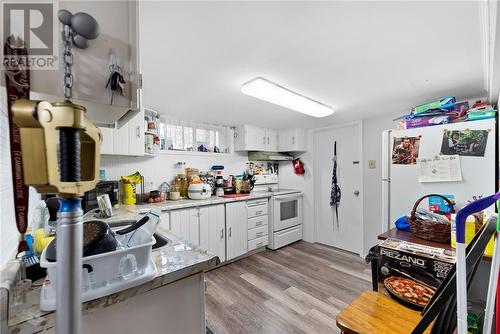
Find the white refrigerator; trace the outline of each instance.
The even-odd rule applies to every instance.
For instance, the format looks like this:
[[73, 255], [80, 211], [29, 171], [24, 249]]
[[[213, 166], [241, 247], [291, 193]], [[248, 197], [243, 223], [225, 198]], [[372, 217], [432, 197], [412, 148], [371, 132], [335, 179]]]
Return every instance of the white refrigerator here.
[[[497, 188], [496, 171], [497, 166], [496, 155], [496, 135], [495, 118], [477, 121], [465, 122], [401, 130], [385, 130], [382, 135], [382, 223], [381, 221], [383, 231], [393, 227], [396, 220], [401, 216], [409, 215], [416, 200], [425, 195], [433, 193], [445, 195], [452, 194], [459, 208], [474, 196], [493, 194]], [[486, 130], [488, 134], [483, 156], [459, 156], [462, 177], [462, 181], [448, 182], [419, 182], [418, 175], [418, 166], [414, 164], [393, 164], [394, 139], [407, 137], [412, 138], [420, 138], [418, 145], [418, 158], [432, 158], [440, 154], [443, 141], [443, 134], [447, 131], [468, 130]], [[423, 208], [428, 208], [428, 201], [426, 198], [419, 206]]]

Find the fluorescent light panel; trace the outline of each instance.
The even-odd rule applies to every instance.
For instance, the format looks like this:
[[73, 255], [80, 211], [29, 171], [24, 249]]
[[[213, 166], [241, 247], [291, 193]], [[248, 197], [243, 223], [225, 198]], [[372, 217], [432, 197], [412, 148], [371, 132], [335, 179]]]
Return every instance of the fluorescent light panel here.
[[257, 77], [243, 84], [241, 88], [241, 92], [247, 95], [275, 104], [315, 117], [324, 117], [333, 114], [334, 110], [329, 106], [299, 94], [261, 77]]

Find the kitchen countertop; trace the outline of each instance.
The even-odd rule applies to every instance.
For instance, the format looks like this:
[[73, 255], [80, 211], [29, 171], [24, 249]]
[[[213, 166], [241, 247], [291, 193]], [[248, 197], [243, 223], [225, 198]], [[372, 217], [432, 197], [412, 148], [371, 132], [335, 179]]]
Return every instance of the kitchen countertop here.
[[208, 199], [202, 200], [181, 199], [176, 201], [169, 200], [159, 203], [153, 203], [140, 205], [130, 206], [140, 209], [144, 209], [150, 207], [155, 207], [161, 210], [161, 211], [165, 211], [202, 206], [218, 204], [222, 204], [230, 202], [251, 200], [254, 199], [267, 198], [272, 196], [272, 192], [263, 191], [261, 192], [252, 192], [247, 196], [232, 198], [228, 198], [213, 196]]
[[[82, 308], [83, 314], [88, 314], [108, 306], [122, 302], [136, 295], [155, 289], [205, 270], [209, 270], [220, 263], [219, 258], [198, 247], [194, 246], [167, 230], [159, 224], [158, 233], [172, 241], [168, 245], [152, 251], [152, 257], [156, 265], [157, 273], [154, 279], [141, 285], [107, 296], [83, 303]], [[34, 281], [32, 288], [28, 291], [26, 302], [21, 304], [10, 304], [9, 309], [8, 329], [10, 333], [34, 333], [47, 330], [52, 333], [55, 323], [55, 312], [40, 311], [39, 304], [41, 287], [43, 280]], [[156, 208], [162, 211], [166, 211], [239, 201], [244, 201], [271, 197], [272, 192], [253, 192], [249, 196], [234, 198], [212, 197], [205, 200], [196, 200], [184, 199], [176, 201], [167, 201], [160, 203], [127, 206], [122, 205], [114, 209], [112, 218], [102, 219], [112, 225], [116, 222], [127, 220], [136, 220], [149, 209]], [[89, 215], [84, 220], [96, 219]]]
[[[123, 302], [132, 297], [161, 287], [181, 279], [212, 268], [220, 263], [219, 258], [202, 249], [194, 246], [174, 235], [160, 226], [157, 232], [171, 241], [168, 245], [152, 251], [152, 257], [155, 263], [157, 272], [155, 278], [144, 284], [107, 296], [83, 303], [82, 308], [83, 314], [88, 314], [117, 303]], [[33, 287], [29, 290], [26, 303], [15, 305], [10, 305], [8, 327], [10, 333], [34, 333], [46, 330], [53, 331], [55, 320], [55, 312], [40, 311], [39, 304], [42, 280], [34, 282]], [[129, 217], [137, 217], [137, 214]]]
[[[204, 200], [200, 200], [182, 199], [175, 201], [168, 200], [160, 203], [152, 203], [136, 205], [120, 205], [117, 207], [113, 208], [113, 216], [109, 218], [105, 219], [98, 218], [99, 220], [103, 220], [111, 224], [113, 221], [126, 220], [134, 220], [138, 214], [145, 214], [149, 209], [156, 208], [162, 211], [169, 211], [173, 210], [191, 208], [195, 207], [222, 204], [231, 202], [252, 200], [271, 197], [273, 193], [264, 191], [262, 192], [258, 192], [252, 193], [248, 196], [233, 198], [227, 198], [212, 196], [211, 198]], [[90, 221], [90, 215], [85, 219]]]

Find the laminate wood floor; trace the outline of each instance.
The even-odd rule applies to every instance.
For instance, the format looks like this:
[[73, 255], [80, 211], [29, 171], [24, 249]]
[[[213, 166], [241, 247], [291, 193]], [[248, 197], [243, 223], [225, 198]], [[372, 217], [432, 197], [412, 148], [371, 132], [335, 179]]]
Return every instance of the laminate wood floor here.
[[371, 289], [371, 277], [370, 268], [359, 256], [322, 245], [300, 241], [275, 251], [267, 250], [211, 271], [207, 273], [206, 312], [207, 326], [216, 334], [257, 333], [339, 333], [336, 323], [336, 316], [339, 310], [359, 296], [362, 291]]

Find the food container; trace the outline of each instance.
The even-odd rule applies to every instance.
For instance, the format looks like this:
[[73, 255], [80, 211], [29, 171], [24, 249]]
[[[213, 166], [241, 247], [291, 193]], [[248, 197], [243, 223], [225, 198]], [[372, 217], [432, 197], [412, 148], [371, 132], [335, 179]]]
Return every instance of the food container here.
[[180, 197], [180, 192], [178, 191], [171, 191], [169, 194], [169, 199], [172, 200], [179, 200], [181, 196]]
[[198, 183], [200, 184], [193, 184], [189, 185], [188, 191], [188, 195], [190, 199], [200, 200], [201, 199], [207, 199], [211, 197], [212, 191], [210, 185], [202, 183]]

